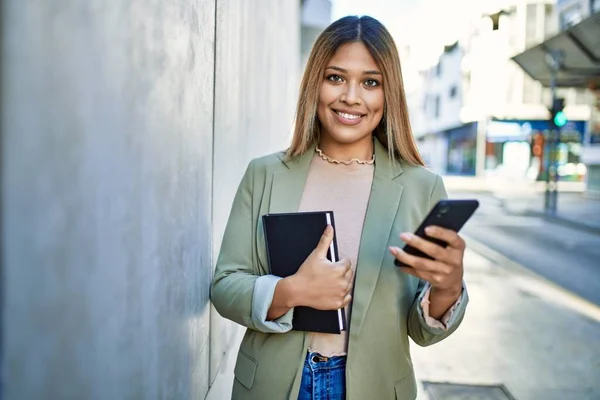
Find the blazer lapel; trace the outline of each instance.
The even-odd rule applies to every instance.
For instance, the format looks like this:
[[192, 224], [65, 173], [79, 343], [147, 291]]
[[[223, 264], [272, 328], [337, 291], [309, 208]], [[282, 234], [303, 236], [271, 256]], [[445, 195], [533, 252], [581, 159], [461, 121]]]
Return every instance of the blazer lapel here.
[[[308, 150], [305, 154], [291, 160], [286, 159], [284, 152], [277, 155], [283, 164], [275, 168], [270, 185], [270, 195], [266, 204], [267, 208], [265, 210], [261, 209], [261, 213], [288, 213], [298, 211], [299, 204], [302, 196], [311, 159], [314, 154], [314, 147]], [[256, 229], [257, 241], [257, 250], [259, 267], [265, 274], [268, 273], [268, 265], [262, 219], [263, 218], [259, 218]]]
[[362, 233], [356, 272], [356, 279], [361, 283], [356, 285], [353, 297], [350, 334], [354, 336], [360, 333], [379, 275], [383, 260], [387, 250], [387, 246], [400, 201], [403, 190], [403, 186], [394, 179], [403, 172], [399, 163], [390, 160], [387, 150], [375, 139], [375, 169], [373, 182]]
[[314, 154], [314, 148], [307, 150], [303, 155], [291, 160], [287, 160], [284, 154], [281, 154], [280, 159], [285, 164], [286, 168], [275, 173], [273, 177], [269, 207], [269, 213], [278, 213], [297, 212], [304, 189], [309, 167]]

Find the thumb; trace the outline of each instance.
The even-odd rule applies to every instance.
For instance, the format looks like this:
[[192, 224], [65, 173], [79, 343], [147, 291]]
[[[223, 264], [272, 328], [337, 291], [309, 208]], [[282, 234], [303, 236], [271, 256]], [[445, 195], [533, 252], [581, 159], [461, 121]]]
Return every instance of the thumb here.
[[318, 257], [322, 258], [326, 258], [329, 248], [334, 236], [334, 230], [332, 226], [328, 225], [320, 239], [318, 244], [314, 252]]

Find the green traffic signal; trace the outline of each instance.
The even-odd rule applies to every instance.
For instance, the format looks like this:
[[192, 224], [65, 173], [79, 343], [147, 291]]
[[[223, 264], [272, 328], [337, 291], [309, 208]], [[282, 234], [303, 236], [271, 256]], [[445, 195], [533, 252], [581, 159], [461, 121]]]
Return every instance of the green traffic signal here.
[[563, 127], [567, 122], [567, 118], [564, 112], [562, 111], [558, 111], [554, 116], [553, 120], [554, 124], [558, 127]]

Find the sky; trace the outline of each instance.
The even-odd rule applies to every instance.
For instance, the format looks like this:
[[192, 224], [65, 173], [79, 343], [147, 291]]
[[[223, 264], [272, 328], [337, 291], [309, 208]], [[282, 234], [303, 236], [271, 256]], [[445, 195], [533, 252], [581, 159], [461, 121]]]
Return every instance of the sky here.
[[395, 37], [397, 41], [408, 33], [409, 23], [411, 14], [415, 12], [416, 7], [420, 1], [415, 0], [332, 0], [332, 18], [334, 20], [347, 15], [369, 15], [381, 21]]
[[384, 18], [388, 15], [409, 10], [419, 3], [419, 0], [369, 0], [332, 0], [333, 16], [334, 19], [350, 14], [365, 14], [370, 15], [376, 18]]
[[412, 62], [419, 69], [434, 63], [443, 50], [444, 45], [449, 45], [455, 42], [465, 31], [468, 26], [467, 21], [473, 21], [473, 14], [481, 15], [487, 8], [493, 10], [503, 3], [508, 3], [513, 0], [357, 0], [332, 0], [332, 19], [335, 20], [346, 15], [369, 15], [381, 21], [391, 33], [399, 48], [410, 45]]

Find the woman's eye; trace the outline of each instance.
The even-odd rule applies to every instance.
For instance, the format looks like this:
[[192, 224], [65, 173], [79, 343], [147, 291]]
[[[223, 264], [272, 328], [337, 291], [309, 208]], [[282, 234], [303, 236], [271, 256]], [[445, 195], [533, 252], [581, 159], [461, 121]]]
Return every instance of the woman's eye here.
[[377, 81], [373, 79], [369, 79], [365, 81], [365, 86], [370, 87], [375, 87], [380, 85], [381, 84]]
[[333, 74], [328, 76], [327, 79], [333, 82], [341, 82], [343, 79], [338, 75]]

